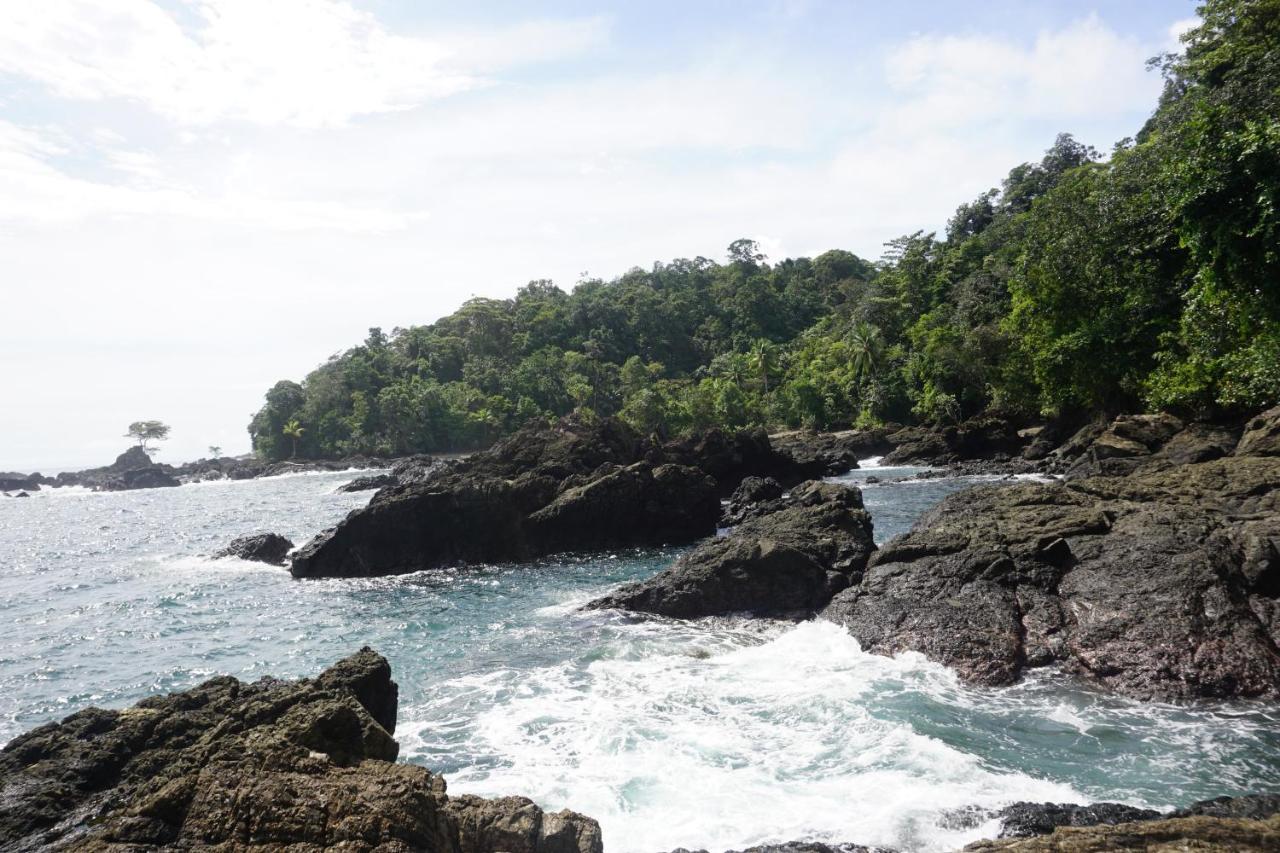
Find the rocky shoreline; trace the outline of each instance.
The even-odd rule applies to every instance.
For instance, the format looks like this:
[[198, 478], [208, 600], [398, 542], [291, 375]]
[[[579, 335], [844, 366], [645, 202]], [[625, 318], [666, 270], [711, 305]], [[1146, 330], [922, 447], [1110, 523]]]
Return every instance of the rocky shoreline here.
[[[7, 851], [139, 851], [156, 849], [411, 851], [445, 853], [603, 853], [606, 844], [596, 820], [569, 810], [549, 813], [524, 797], [487, 798], [449, 795], [445, 779], [424, 767], [396, 762], [398, 693], [388, 661], [367, 647], [312, 678], [289, 682], [269, 677], [247, 684], [225, 675], [187, 690], [147, 699], [124, 711], [90, 708], [17, 737], [0, 749], [0, 847]], [[954, 820], [968, 827], [999, 819], [1000, 837], [965, 847], [972, 851], [1212, 849], [1243, 851], [1275, 850], [1280, 838], [1280, 795], [1207, 800], [1167, 814], [1109, 803], [1088, 806], [1018, 802], [999, 810], [967, 809]], [[882, 848], [796, 842], [751, 848], [745, 853], [893, 853]]]
[[347, 491], [374, 489], [402, 479], [408, 480], [419, 476], [434, 463], [433, 457], [422, 455], [392, 459], [358, 456], [335, 460], [294, 460], [270, 462], [250, 457], [225, 457], [199, 460], [175, 466], [156, 462], [138, 445], [125, 451], [110, 465], [73, 472], [63, 472], [51, 477], [42, 474], [0, 473], [0, 493], [38, 491], [42, 488], [80, 487], [98, 491], [124, 491], [140, 489], [174, 487], [191, 483], [224, 480], [246, 480], [302, 473], [388, 468], [392, 473], [357, 480], [343, 488]]

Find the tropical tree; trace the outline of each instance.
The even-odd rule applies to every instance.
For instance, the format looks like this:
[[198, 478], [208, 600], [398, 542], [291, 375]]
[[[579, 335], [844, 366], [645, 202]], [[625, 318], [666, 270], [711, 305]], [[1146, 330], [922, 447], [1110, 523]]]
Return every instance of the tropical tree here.
[[763, 392], [768, 395], [769, 387], [769, 375], [774, 366], [776, 347], [766, 339], [758, 339], [752, 347], [750, 353], [750, 362], [760, 378]]
[[302, 437], [306, 430], [296, 418], [288, 421], [282, 429], [283, 435], [292, 439], [292, 451], [291, 458], [295, 458], [297, 453], [297, 442]]
[[148, 455], [155, 450], [147, 446], [148, 441], [159, 441], [166, 440], [171, 429], [169, 426], [158, 420], [147, 420], [130, 423], [125, 437], [137, 440], [139, 445]]
[[884, 337], [877, 327], [865, 321], [859, 321], [853, 325], [849, 333], [849, 342], [852, 352], [851, 365], [855, 381], [873, 379], [878, 371], [881, 363], [884, 347]]
[[215, 445], [211, 445], [207, 448], [211, 458], [217, 458], [221, 457], [222, 453], [222, 447]]

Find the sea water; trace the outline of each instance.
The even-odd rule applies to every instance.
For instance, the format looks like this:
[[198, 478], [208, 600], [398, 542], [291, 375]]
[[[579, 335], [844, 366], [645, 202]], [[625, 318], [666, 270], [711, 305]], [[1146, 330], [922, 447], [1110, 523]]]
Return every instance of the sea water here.
[[[403, 759], [443, 772], [453, 793], [525, 794], [548, 809], [572, 808], [599, 819], [609, 853], [654, 852], [680, 846], [717, 851], [765, 842], [805, 839], [893, 846], [905, 851], [948, 850], [997, 830], [987, 811], [1015, 800], [1112, 801], [1162, 808], [1223, 794], [1280, 790], [1280, 709], [1253, 703], [1181, 707], [1109, 697], [1048, 670], [1001, 690], [969, 687], [919, 655], [871, 656], [836, 625], [718, 618], [685, 622], [579, 610], [581, 604], [619, 583], [649, 576], [678, 557], [679, 549], [630, 551], [372, 579], [294, 581], [283, 568], [206, 556], [243, 532], [277, 531], [300, 543], [367, 501], [371, 493], [334, 493], [353, 473], [326, 473], [119, 493], [48, 490], [0, 503], [0, 741], [90, 705], [122, 707], [153, 694], [189, 687], [214, 674], [308, 676], [366, 644], [389, 657], [401, 689], [397, 735]], [[893, 480], [914, 471], [867, 466], [841, 479], [862, 483], [879, 542], [898, 534], [947, 493], [973, 485], [973, 479]]]

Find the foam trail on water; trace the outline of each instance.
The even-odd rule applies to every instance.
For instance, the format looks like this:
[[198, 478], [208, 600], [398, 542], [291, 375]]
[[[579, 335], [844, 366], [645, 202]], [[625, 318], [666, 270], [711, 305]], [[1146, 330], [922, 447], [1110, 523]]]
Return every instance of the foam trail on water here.
[[[688, 847], [717, 851], [765, 842], [804, 839], [889, 845], [906, 850], [946, 850], [990, 832], [990, 826], [945, 827], [946, 812], [975, 804], [997, 805], [1024, 798], [1078, 802], [1080, 795], [1069, 787], [987, 769], [979, 759], [915, 731], [903, 722], [880, 719], [871, 710], [874, 693], [886, 689], [954, 690], [954, 676], [914, 655], [890, 658], [865, 654], [843, 628], [815, 621], [801, 625], [767, 642], [700, 657], [684, 651], [596, 660], [584, 667], [562, 665], [467, 685], [493, 698], [472, 726], [468, 751], [497, 759], [449, 772], [450, 790], [493, 796], [519, 792], [550, 808], [570, 807], [601, 820], [608, 849], [622, 853]], [[435, 726], [405, 724], [398, 733], [411, 759], [438, 734]]]

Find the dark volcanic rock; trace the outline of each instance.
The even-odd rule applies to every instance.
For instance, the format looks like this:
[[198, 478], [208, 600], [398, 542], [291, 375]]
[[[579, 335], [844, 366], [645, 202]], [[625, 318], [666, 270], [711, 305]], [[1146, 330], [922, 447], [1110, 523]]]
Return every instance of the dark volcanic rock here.
[[420, 481], [400, 484], [377, 491], [368, 506], [350, 514], [344, 521], [301, 548], [294, 556], [291, 572], [298, 577], [394, 574], [450, 565], [527, 559], [551, 553], [602, 548], [685, 543], [713, 533], [720, 508], [714, 483], [701, 469], [670, 462], [669, 455], [619, 421], [608, 419], [590, 424], [568, 419], [554, 426], [529, 427], [498, 443], [490, 450], [433, 469]]
[[247, 685], [229, 677], [218, 677], [187, 691], [148, 699], [125, 711], [88, 709], [15, 738], [0, 751], [0, 848], [13, 852], [51, 848], [86, 851], [180, 849], [410, 851], [453, 853], [601, 853], [599, 827], [594, 821], [568, 811], [551, 815], [518, 798], [487, 801], [472, 797], [449, 798], [443, 778], [422, 767], [393, 763], [399, 749], [389, 730], [394, 724], [397, 691], [385, 659], [366, 648], [312, 680], [290, 682], [267, 678]]
[[852, 430], [828, 433], [823, 433], [806, 430], [796, 430], [771, 435], [770, 440], [775, 449], [793, 458], [808, 477], [835, 476], [857, 468], [860, 459], [883, 455], [891, 451], [894, 445], [887, 440], [889, 430], [880, 428], [869, 430]]
[[1114, 803], [1098, 803], [1085, 806], [1068, 804], [1017, 802], [1001, 810], [998, 815], [1002, 823], [1000, 838], [1017, 838], [1048, 834], [1062, 826], [1091, 826], [1103, 824], [1113, 824], [1155, 819], [1161, 817], [1160, 812]]
[[55, 482], [58, 486], [76, 485], [91, 488], [97, 491], [117, 491], [178, 486], [181, 482], [173, 476], [171, 467], [154, 463], [142, 447], [135, 445], [124, 452], [109, 466], [77, 472], [65, 472], [58, 475]]
[[647, 580], [625, 586], [586, 605], [591, 609], [615, 608], [685, 618], [744, 612], [759, 616], [808, 615], [825, 605], [835, 593], [858, 581], [874, 546], [870, 516], [863, 509], [861, 493], [855, 488], [812, 481], [797, 488], [789, 498], [771, 502], [770, 511], [743, 523], [726, 537], [709, 540], [675, 562], [670, 568]]
[[1232, 457], [1116, 478], [1098, 477], [1064, 483], [975, 488], [952, 496], [922, 518], [911, 532], [890, 542], [873, 559], [861, 583], [837, 595], [822, 615], [848, 627], [867, 649], [883, 653], [915, 650], [956, 669], [965, 680], [986, 684], [1009, 684], [1026, 668], [1057, 662], [1118, 692], [1140, 698], [1163, 699], [1277, 695], [1280, 691], [1280, 653], [1277, 649], [1277, 512], [1280, 508], [1280, 458]]
[[715, 481], [718, 492], [722, 495], [729, 495], [746, 476], [774, 477], [788, 486], [822, 474], [821, 470], [810, 470], [789, 455], [779, 452], [772, 446], [770, 438], [763, 430], [743, 430], [731, 433], [720, 429], [712, 429], [685, 439], [668, 443], [661, 449], [665, 459], [701, 469]]
[[549, 504], [526, 517], [525, 528], [534, 552], [544, 554], [566, 551], [689, 542], [708, 534], [720, 510], [714, 481], [699, 468], [669, 464], [654, 467], [645, 461], [602, 474], [583, 485], [563, 489]]
[[234, 557], [246, 560], [262, 562], [277, 565], [284, 565], [286, 556], [294, 547], [293, 543], [285, 537], [274, 533], [263, 533], [242, 536], [235, 539], [227, 546], [214, 554], [214, 558]]
[[907, 427], [887, 436], [887, 441], [895, 446], [882, 460], [883, 465], [921, 464], [928, 465], [946, 465], [969, 460], [1007, 460], [1022, 453], [1028, 441], [1027, 437], [1020, 434], [1011, 423], [996, 417], [980, 417], [955, 426], [939, 427]]
[[25, 474], [13, 472], [0, 473], [0, 492], [19, 491], [34, 491], [39, 490], [44, 479], [39, 473]]
[[784, 490], [777, 480], [770, 477], [746, 477], [732, 494], [722, 514], [721, 521], [722, 526], [733, 526], [742, 522], [762, 503], [772, 501], [782, 497]]
[[397, 478], [391, 474], [380, 474], [360, 477], [338, 487], [335, 491], [341, 493], [351, 493], [363, 491], [375, 490], [385, 487], [398, 484]]

